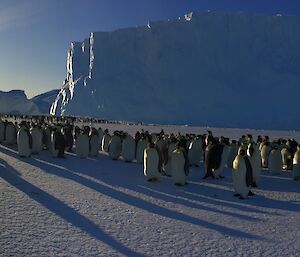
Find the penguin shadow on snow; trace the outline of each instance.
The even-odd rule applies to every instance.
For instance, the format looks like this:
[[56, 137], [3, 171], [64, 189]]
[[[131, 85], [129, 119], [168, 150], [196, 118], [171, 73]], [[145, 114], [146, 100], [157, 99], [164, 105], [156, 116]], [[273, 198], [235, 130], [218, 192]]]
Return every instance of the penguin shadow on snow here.
[[[145, 256], [123, 245], [112, 237], [106, 233], [94, 223], [90, 220], [67, 205], [57, 198], [53, 196], [22, 178], [21, 174], [6, 162], [2, 160], [2, 162], [5, 167], [0, 167], [0, 177], [9, 184], [25, 194], [33, 200], [37, 202], [55, 214], [59, 217], [70, 223], [74, 226], [85, 232], [92, 237], [104, 243], [112, 248], [116, 251], [127, 256]], [[35, 163], [34, 159], [23, 159], [23, 158], [19, 161], [24, 161], [28, 163]]]
[[[283, 180], [270, 175], [266, 175], [262, 177], [261, 182], [258, 188], [254, 188], [251, 190], [257, 195], [253, 198], [248, 198], [242, 201], [233, 197], [232, 183], [231, 180], [231, 169], [225, 169], [224, 173], [226, 177], [229, 181], [218, 180], [194, 181], [190, 181], [190, 184], [198, 185], [203, 189], [201, 195], [196, 187], [188, 187], [184, 189], [187, 193], [203, 199], [207, 201], [209, 197], [212, 201], [219, 201], [219, 204], [232, 206], [235, 205], [239, 206], [238, 208], [244, 209], [246, 211], [251, 211], [252, 207], [255, 212], [269, 213], [264, 210], [260, 210], [254, 207], [268, 208], [273, 209], [292, 211], [300, 212], [299, 205], [295, 205], [291, 200], [290, 202], [274, 199], [264, 196], [262, 191], [277, 191], [285, 193], [292, 192], [299, 192], [299, 190], [295, 189], [298, 185], [291, 180], [287, 179]], [[231, 186], [226, 188], [218, 188], [218, 186], [222, 186], [224, 182], [228, 185], [230, 184]], [[268, 214], [270, 214], [278, 216], [279, 214], [272, 212]], [[213, 191], [217, 197], [211, 197]], [[265, 177], [272, 177], [269, 179]], [[293, 185], [291, 188], [291, 183]], [[262, 194], [258, 193], [262, 192]]]
[[[122, 202], [147, 211], [153, 214], [188, 223], [213, 230], [229, 236], [241, 238], [246, 238], [254, 240], [265, 240], [263, 237], [239, 230], [205, 221], [158, 205], [147, 201], [140, 198], [118, 190], [112, 187], [121, 187], [133, 190], [145, 194], [141, 187], [138, 191], [138, 187], [132, 184], [147, 183], [143, 177], [141, 165], [137, 164], [133, 165], [128, 163], [113, 161], [105, 157], [100, 157], [98, 163], [72, 157], [65, 159], [59, 159], [51, 158], [50, 154], [46, 155], [41, 155], [37, 158], [31, 158], [21, 159], [14, 153], [8, 150], [4, 150], [9, 154], [22, 161], [39, 168], [44, 172], [74, 181], [88, 188]], [[73, 209], [65, 210], [68, 206], [63, 206], [63, 203], [56, 199], [54, 201], [58, 202], [56, 206], [62, 207], [52, 210], [60, 216], [64, 216], [63, 213], [74, 211]], [[69, 222], [73, 223], [79, 222], [81, 217], [76, 217], [77, 213], [69, 213], [71, 217]], [[131, 185], [125, 183], [131, 178], [137, 175], [138, 179], [133, 179]], [[82, 215], [83, 221], [92, 222], [88, 220]], [[100, 181], [99, 182], [85, 177], [87, 176]], [[53, 197], [44, 192], [49, 198]], [[128, 164], [125, 169], [123, 164]], [[75, 224], [77, 226], [84, 223], [80, 222], [80, 224]], [[75, 214], [75, 221], [72, 220]], [[114, 179], [118, 175], [119, 179]], [[110, 238], [106, 240], [110, 243]], [[104, 171], [107, 169], [112, 172]], [[131, 170], [134, 165], [135, 169]], [[128, 169], [130, 166], [130, 172]]]
[[300, 187], [299, 183], [296, 183], [300, 181], [294, 181], [292, 177], [292, 171], [282, 171], [277, 175], [271, 175], [267, 169], [261, 172], [261, 187], [260, 185], [258, 189], [263, 190], [275, 191], [280, 192], [293, 192], [297, 193], [300, 192], [299, 187]]

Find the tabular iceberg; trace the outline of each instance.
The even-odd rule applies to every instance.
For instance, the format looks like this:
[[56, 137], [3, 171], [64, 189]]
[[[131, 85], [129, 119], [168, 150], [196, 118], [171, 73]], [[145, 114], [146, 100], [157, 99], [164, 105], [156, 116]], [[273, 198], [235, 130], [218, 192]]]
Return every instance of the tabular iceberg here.
[[204, 12], [187, 14], [175, 20], [152, 22], [144, 26], [113, 31], [91, 33], [90, 37], [82, 42], [73, 42], [68, 51], [66, 80], [51, 107], [51, 115], [75, 115], [95, 117], [103, 119], [138, 121], [149, 123], [205, 125], [211, 126], [286, 129], [300, 129], [300, 121], [297, 104], [300, 90], [300, 17], [279, 15], [268, 16], [237, 13]]

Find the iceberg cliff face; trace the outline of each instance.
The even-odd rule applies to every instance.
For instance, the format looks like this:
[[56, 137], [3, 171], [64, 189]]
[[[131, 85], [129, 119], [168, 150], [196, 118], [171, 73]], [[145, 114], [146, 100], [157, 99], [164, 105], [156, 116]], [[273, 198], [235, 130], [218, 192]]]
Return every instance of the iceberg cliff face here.
[[45, 114], [49, 114], [50, 108], [52, 104], [60, 90], [56, 89], [49, 91], [36, 96], [30, 99], [33, 103], [37, 105], [41, 113]]
[[111, 32], [101, 32], [91, 33], [90, 38], [80, 43], [72, 43], [68, 52], [67, 67], [67, 76], [64, 84], [51, 107], [51, 115], [76, 115], [118, 120], [142, 121], [148, 123], [206, 125], [210, 126], [285, 129], [300, 129], [300, 121], [297, 104], [300, 87], [300, 17], [274, 15], [276, 16], [249, 15], [241, 13], [233, 14], [209, 12], [205, 13], [191, 13], [176, 20], [154, 22], [142, 27], [122, 29]]

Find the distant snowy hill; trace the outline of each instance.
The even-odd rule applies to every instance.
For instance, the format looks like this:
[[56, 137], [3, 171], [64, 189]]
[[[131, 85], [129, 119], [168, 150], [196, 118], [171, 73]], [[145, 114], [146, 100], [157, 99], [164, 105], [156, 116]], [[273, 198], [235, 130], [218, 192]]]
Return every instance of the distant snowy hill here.
[[51, 105], [55, 99], [60, 90], [55, 89], [50, 91], [36, 96], [30, 100], [38, 106], [41, 113], [45, 113], [45, 114], [49, 113]]
[[29, 114], [33, 115], [40, 114], [40, 111], [38, 107], [35, 103], [28, 99], [24, 91], [20, 90], [13, 90], [6, 92], [0, 91], [0, 113], [7, 114]]
[[300, 120], [297, 106], [300, 90], [300, 17], [279, 15], [269, 16], [238, 13], [233, 14], [214, 12], [192, 13], [171, 21], [151, 22], [147, 25], [135, 28], [122, 29], [111, 32], [101, 32], [91, 33], [90, 37], [82, 42], [73, 42], [68, 52], [67, 65], [67, 76], [63, 87], [51, 108], [51, 113], [58, 115], [77, 115], [97, 117], [105, 119], [140, 121], [148, 123], [205, 125], [223, 127], [242, 127], [280, 129], [300, 129]]

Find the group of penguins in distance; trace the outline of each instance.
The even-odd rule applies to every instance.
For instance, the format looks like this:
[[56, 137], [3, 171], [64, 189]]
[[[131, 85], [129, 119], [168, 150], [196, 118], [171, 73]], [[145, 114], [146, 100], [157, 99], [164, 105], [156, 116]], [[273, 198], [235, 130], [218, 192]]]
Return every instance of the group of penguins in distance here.
[[33, 154], [38, 154], [45, 149], [49, 149], [53, 157], [65, 158], [65, 152], [74, 152], [80, 158], [86, 158], [90, 156], [97, 156], [101, 151], [108, 154], [111, 159], [115, 160], [122, 159], [126, 162], [144, 163], [144, 173], [148, 181], [156, 181], [163, 175], [172, 177], [175, 185], [180, 186], [187, 184], [190, 166], [199, 167], [201, 160], [204, 164], [204, 179], [211, 178], [215, 179], [224, 178], [222, 172], [225, 167], [232, 169], [232, 176], [234, 195], [242, 199], [255, 195], [250, 189], [256, 187], [260, 182], [260, 175], [262, 168], [268, 169], [271, 174], [278, 174], [283, 170], [291, 170], [295, 180], [300, 179], [300, 145], [293, 139], [280, 139], [271, 142], [267, 136], [263, 138], [259, 135], [256, 141], [249, 135], [243, 135], [238, 141], [223, 137], [218, 138], [213, 136], [211, 131], [204, 135], [189, 134], [183, 135], [165, 134], [163, 130], [159, 133], [150, 133], [144, 130], [136, 132], [135, 137], [123, 131], [114, 131], [111, 136], [108, 130], [97, 129], [90, 126], [79, 127], [74, 125], [74, 120], [63, 120], [59, 123], [47, 122], [43, 120], [13, 122], [0, 119], [0, 143], [8, 145], [17, 144], [18, 153], [20, 157], [29, 157]]

